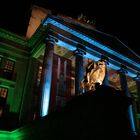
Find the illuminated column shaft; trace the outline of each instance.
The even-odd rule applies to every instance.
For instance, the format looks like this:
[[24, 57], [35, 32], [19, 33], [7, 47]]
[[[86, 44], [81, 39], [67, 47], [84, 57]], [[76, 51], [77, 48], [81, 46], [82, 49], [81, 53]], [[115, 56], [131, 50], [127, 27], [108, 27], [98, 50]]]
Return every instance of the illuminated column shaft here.
[[77, 47], [78, 48], [74, 51], [75, 59], [75, 95], [79, 95], [81, 91], [80, 90], [80, 84], [84, 77], [84, 72], [83, 59], [83, 55], [86, 54], [85, 49], [84, 47], [78, 44]]
[[109, 64], [108, 60], [109, 61], [108, 59], [109, 58], [103, 55], [101, 57], [101, 61], [104, 61], [105, 63], [105, 76], [103, 81], [103, 85], [107, 85], [108, 86], [109, 85], [108, 74], [107, 65]]
[[41, 83], [41, 101], [40, 116], [42, 117], [47, 115], [49, 110], [50, 93], [51, 88], [52, 72], [53, 59], [54, 45], [54, 40], [50, 39], [48, 41], [47, 39], [46, 47], [44, 55], [43, 66], [42, 72]]
[[135, 77], [137, 89], [138, 95], [138, 99], [140, 104], [140, 76], [139, 72], [136, 78]]
[[[137, 88], [138, 100], [137, 104], [136, 103], [135, 101], [135, 112], [137, 112], [136, 114], [138, 113], [139, 109], [138, 111], [137, 105], [138, 104], [139, 107], [140, 103], [140, 73], [138, 73], [137, 77], [133, 78], [135, 79]], [[139, 131], [139, 120], [137, 116], [137, 115], [135, 115], [136, 125], [137, 131]]]
[[125, 69], [121, 68], [118, 72], [119, 72], [120, 78], [121, 89], [124, 91], [126, 96], [129, 97], [130, 97], [130, 93], [129, 92], [127, 83], [126, 74], [127, 71]]
[[[130, 97], [130, 93], [129, 93], [127, 81], [126, 76], [127, 70], [126, 72], [126, 68], [124, 65], [123, 68], [122, 66], [118, 72], [120, 76], [120, 80], [122, 92], [123, 90], [125, 94], [127, 97]], [[130, 106], [129, 104], [128, 111], [128, 118], [130, 125], [131, 132], [132, 134], [136, 134], [136, 129], [134, 117], [132, 107], [132, 103]]]
[[140, 80], [136, 80], [137, 89], [139, 102], [140, 102]]

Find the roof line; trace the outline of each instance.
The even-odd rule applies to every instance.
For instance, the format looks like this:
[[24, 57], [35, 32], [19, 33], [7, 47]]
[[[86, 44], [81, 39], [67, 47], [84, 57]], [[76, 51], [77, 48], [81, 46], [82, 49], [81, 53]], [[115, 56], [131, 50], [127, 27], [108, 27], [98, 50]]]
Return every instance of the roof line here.
[[74, 35], [87, 42], [88, 42], [93, 45], [101, 49], [105, 49], [104, 50], [114, 54], [114, 55], [118, 57], [119, 55], [124, 61], [128, 61], [130, 63], [134, 64], [139, 68], [140, 68], [140, 64], [129, 58], [123, 55], [118, 53], [111, 49], [106, 45], [101, 44], [101, 43], [96, 41], [95, 39], [91, 38], [90, 37], [85, 35], [86, 34], [82, 34], [66, 26], [61, 23], [60, 23], [52, 18], [50, 17], [46, 19], [43, 23], [44, 27], [45, 26], [49, 23], [50, 23], [56, 26], [57, 27], [67, 31], [68, 32]]
[[132, 52], [130, 53], [132, 53], [137, 57], [140, 59], [140, 57], [136, 52], [131, 49], [125, 44], [117, 37], [107, 33], [94, 29], [95, 30], [100, 33], [110, 37], [114, 38], [118, 41], [125, 47], [130, 51]]
[[125, 45], [123, 46], [125, 47], [129, 50], [137, 57], [140, 59], [140, 57], [136, 52], [131, 49], [119, 39], [116, 37], [115, 36], [116, 40], [118, 40], [121, 44]]
[[99, 33], [103, 34], [110, 37], [114, 38], [116, 37], [112, 35], [99, 30], [95, 29], [92, 29]]

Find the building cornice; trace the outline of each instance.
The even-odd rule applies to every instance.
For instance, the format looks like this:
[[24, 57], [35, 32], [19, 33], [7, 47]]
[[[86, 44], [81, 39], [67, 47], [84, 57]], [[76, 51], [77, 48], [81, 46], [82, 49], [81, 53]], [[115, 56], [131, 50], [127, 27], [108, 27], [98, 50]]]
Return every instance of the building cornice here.
[[28, 44], [26, 38], [19, 36], [13, 33], [12, 33], [0, 28], [0, 38], [3, 39], [7, 40], [8, 41], [13, 42], [21, 46], [28, 46]]
[[[81, 43], [86, 46], [86, 49], [91, 51], [92, 53], [92, 50], [98, 54], [98, 50], [99, 52], [99, 53], [104, 55], [109, 54], [107, 55], [112, 61], [110, 62], [116, 62], [110, 66], [112, 66], [117, 69], [122, 64], [127, 64], [130, 69], [129, 71], [129, 75], [131, 75], [131, 77], [135, 75], [138, 70], [139, 72], [140, 66], [139, 62], [135, 61], [136, 60], [132, 58], [128, 58], [130, 57], [119, 53], [114, 50], [109, 46], [102, 43], [84, 33], [80, 31], [80, 32], [74, 28], [70, 27], [72, 26], [68, 24], [70, 23], [66, 23], [63, 19], [53, 16], [50, 16], [44, 20], [43, 24], [44, 26], [48, 26], [48, 24], [50, 24], [52, 28], [51, 29], [61, 35], [57, 35], [60, 36], [62, 35], [63, 37], [68, 39], [69, 41], [69, 37], [73, 42]], [[70, 48], [70, 44], [68, 44], [68, 49], [69, 49], [71, 50], [76, 48], [73, 46]], [[61, 41], [58, 41], [58, 45], [62, 46], [60, 42], [63, 42], [64, 45], [64, 43], [63, 40], [59, 40]], [[93, 54], [89, 52], [89, 55]], [[97, 56], [96, 58], [97, 58], [101, 59]], [[64, 31], [65, 33], [65, 37], [64, 36]], [[53, 27], [55, 29], [52, 29]], [[57, 38], [57, 36], [55, 37]], [[67, 49], [67, 46], [66, 47]]]

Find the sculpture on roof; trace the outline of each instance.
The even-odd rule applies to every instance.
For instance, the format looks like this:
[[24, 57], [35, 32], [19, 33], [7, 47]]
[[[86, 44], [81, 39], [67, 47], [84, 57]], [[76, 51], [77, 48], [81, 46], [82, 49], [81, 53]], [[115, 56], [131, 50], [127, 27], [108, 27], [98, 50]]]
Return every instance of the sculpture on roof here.
[[95, 26], [96, 24], [96, 20], [94, 19], [90, 19], [85, 15], [82, 13], [78, 16], [77, 20], [78, 19], [80, 21], [82, 21], [86, 23], [91, 24]]

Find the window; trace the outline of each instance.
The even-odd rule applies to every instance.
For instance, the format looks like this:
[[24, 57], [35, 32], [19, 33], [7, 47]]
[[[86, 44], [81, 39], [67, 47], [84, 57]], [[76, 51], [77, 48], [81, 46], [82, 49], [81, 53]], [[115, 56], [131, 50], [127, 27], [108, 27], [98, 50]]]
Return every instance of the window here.
[[15, 62], [11, 60], [2, 58], [0, 60], [0, 66], [1, 64], [0, 69], [0, 76], [9, 80], [11, 80], [12, 79], [14, 70]]
[[6, 72], [12, 72], [14, 68], [14, 61], [8, 60], [6, 60], [3, 67], [5, 73]]
[[3, 111], [3, 107], [0, 106], [0, 117], [2, 117]]
[[0, 56], [0, 63], [2, 59]]
[[0, 87], [0, 98], [6, 98], [7, 92], [8, 94], [8, 89], [3, 87]]
[[42, 66], [39, 66], [37, 76], [37, 86], [41, 85], [40, 84], [42, 71]]
[[1, 56], [0, 58], [0, 73], [1, 73], [2, 61], [3, 60]]
[[2, 117], [4, 110], [4, 108], [6, 104], [6, 99], [8, 91], [8, 89], [4, 87], [0, 87], [0, 117]]

